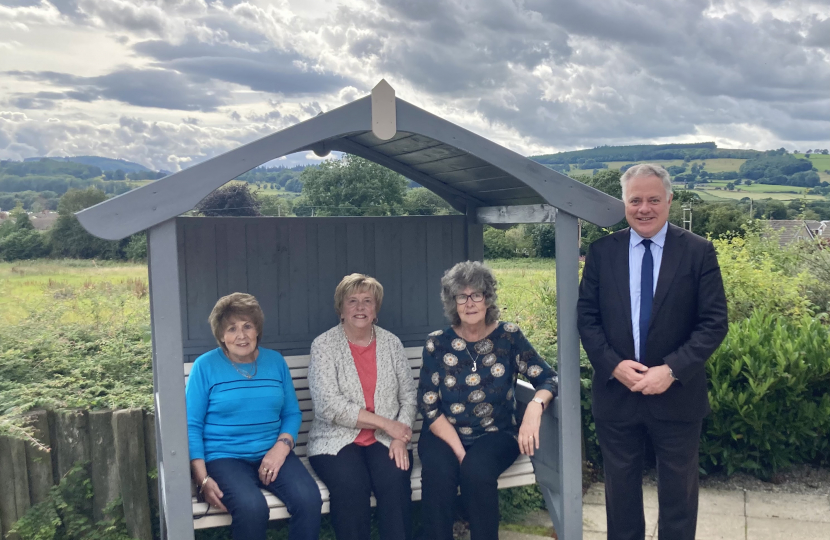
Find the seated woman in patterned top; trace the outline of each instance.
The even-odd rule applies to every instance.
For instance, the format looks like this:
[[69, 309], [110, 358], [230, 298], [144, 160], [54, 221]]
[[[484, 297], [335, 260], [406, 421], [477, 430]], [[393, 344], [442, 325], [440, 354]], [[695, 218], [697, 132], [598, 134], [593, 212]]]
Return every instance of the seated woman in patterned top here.
[[[495, 276], [481, 263], [468, 261], [457, 264], [443, 275], [441, 295], [445, 313], [452, 325], [448, 328], [431, 333], [425, 345], [418, 392], [418, 403], [424, 419], [418, 450], [422, 465], [422, 506], [425, 537], [437, 540], [452, 540], [453, 505], [459, 484], [468, 513], [472, 540], [498, 540], [499, 517], [497, 479], [513, 463], [520, 453], [531, 455], [538, 449], [539, 431], [542, 412], [556, 394], [558, 376], [535, 351], [515, 323], [499, 322]], [[537, 390], [522, 419], [521, 427], [516, 426], [515, 387], [518, 374], [524, 375]]]

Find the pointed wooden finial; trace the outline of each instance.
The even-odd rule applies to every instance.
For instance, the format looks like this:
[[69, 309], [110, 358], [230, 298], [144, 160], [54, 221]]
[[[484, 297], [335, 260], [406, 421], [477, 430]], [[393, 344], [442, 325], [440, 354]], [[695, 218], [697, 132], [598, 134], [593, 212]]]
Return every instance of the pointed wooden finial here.
[[396, 110], [395, 91], [383, 78], [372, 90], [371, 96], [372, 104], [372, 131], [375, 136], [382, 140], [388, 140], [395, 136], [397, 131], [396, 124]]

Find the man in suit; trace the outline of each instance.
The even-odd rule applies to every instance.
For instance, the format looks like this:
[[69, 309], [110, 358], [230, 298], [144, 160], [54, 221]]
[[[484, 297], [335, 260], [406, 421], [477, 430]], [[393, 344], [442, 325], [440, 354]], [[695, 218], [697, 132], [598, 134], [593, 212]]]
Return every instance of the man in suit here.
[[589, 249], [580, 286], [578, 308], [578, 325], [582, 343], [594, 368], [593, 387], [593, 413], [604, 462], [608, 540], [641, 540], [646, 536], [642, 492], [643, 461], [647, 439], [652, 442], [657, 462], [659, 517], [658, 535], [661, 540], [695, 540], [698, 503], [698, 452], [702, 418], [710, 412], [704, 363], [723, 341], [728, 329], [726, 298], [714, 247], [710, 241], [668, 223], [672, 194], [669, 173], [659, 165], [643, 164], [629, 168], [621, 178], [626, 219], [630, 227], [595, 241]]

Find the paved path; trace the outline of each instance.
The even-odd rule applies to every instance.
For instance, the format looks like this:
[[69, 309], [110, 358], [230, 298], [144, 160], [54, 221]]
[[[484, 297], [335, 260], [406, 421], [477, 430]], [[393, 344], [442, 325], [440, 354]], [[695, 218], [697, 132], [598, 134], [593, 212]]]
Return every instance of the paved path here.
[[[830, 540], [830, 497], [819, 495], [805, 495], [751, 491], [725, 491], [701, 488], [696, 540]], [[583, 499], [583, 540], [606, 540], [606, 526], [603, 484], [594, 484]], [[656, 487], [644, 485], [644, 504], [648, 539], [657, 540], [657, 516], [658, 512]], [[500, 540], [537, 540], [542, 537], [504, 531], [500, 532]], [[550, 526], [550, 521], [544, 512], [529, 517], [529, 524], [540, 526]]]

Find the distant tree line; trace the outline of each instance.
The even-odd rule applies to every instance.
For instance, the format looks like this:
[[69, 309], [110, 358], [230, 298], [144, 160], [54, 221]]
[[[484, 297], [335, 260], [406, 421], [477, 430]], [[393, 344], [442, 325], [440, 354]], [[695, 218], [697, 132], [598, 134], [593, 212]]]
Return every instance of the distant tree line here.
[[698, 160], [705, 159], [728, 158], [748, 159], [759, 153], [754, 150], [718, 149], [714, 142], [705, 142], [701, 143], [654, 145], [611, 146], [600, 146], [596, 148], [530, 157], [536, 161], [545, 165], [558, 164], [577, 164], [588, 160], [601, 163], [611, 161], [637, 161], [670, 160], [678, 159], [685, 160]]

